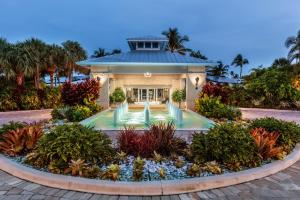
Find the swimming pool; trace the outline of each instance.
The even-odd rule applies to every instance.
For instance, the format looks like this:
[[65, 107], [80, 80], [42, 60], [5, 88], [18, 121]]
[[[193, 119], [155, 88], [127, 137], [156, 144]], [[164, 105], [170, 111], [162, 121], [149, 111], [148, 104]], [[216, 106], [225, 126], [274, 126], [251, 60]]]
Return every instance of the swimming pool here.
[[[124, 126], [130, 127], [134, 127], [138, 130], [141, 129], [145, 129], [149, 126], [145, 122], [144, 111], [140, 110], [130, 109], [115, 126], [113, 120], [114, 110], [110, 109], [101, 112], [79, 123], [84, 124], [82, 125], [93, 127], [98, 130], [119, 130], [124, 128]], [[183, 111], [183, 123], [179, 124], [174, 123], [177, 130], [207, 130], [213, 126], [214, 126], [214, 122], [196, 113], [189, 110], [185, 110], [187, 111]], [[175, 121], [173, 117], [170, 116], [167, 110], [151, 110], [150, 119], [150, 124], [162, 122], [166, 123], [171, 121]]]

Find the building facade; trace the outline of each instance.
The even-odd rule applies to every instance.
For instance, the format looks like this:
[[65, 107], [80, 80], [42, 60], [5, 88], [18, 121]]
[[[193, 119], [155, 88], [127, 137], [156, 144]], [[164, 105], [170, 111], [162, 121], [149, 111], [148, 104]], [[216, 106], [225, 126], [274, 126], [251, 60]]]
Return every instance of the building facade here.
[[78, 62], [77, 65], [91, 68], [91, 76], [99, 80], [101, 85], [99, 102], [104, 108], [109, 108], [109, 95], [118, 87], [122, 88], [126, 95], [128, 102], [137, 104], [142, 103], [147, 101], [154, 104], [162, 104], [168, 101], [172, 101], [171, 94], [178, 89], [186, 89], [186, 106], [190, 109], [194, 109], [194, 101], [198, 94], [201, 90], [206, 78], [205, 68], [216, 65], [217, 63], [203, 60], [174, 52], [165, 51], [168, 41], [166, 38], [148, 36], [146, 37], [131, 38], [127, 39], [130, 51], [125, 53], [116, 54], [98, 58], [90, 59]]

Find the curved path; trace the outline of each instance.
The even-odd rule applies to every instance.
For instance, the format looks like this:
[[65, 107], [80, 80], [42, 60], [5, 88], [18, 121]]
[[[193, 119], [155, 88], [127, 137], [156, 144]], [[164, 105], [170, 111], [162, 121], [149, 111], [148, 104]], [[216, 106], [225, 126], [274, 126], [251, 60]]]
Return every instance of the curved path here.
[[84, 199], [95, 200], [131, 200], [176, 200], [222, 199], [231, 199], [229, 200], [241, 199], [300, 199], [300, 160], [292, 166], [276, 174], [264, 178], [241, 184], [222, 188], [186, 194], [167, 196], [154, 196], [150, 197], [142, 196], [115, 196], [103, 195], [63, 190], [47, 187], [26, 181], [20, 179], [12, 176], [0, 170], [0, 200], [5, 199], [9, 200], [18, 199], [22, 200], [29, 199], [79, 199], [86, 200]]

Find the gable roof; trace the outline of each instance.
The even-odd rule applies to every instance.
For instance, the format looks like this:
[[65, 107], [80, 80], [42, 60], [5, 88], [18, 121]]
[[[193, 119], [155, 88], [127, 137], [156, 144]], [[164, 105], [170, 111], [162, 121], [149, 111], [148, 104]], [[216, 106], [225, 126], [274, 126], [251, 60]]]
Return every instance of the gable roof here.
[[97, 58], [88, 59], [83, 61], [77, 62], [78, 65], [83, 66], [108, 66], [112, 65], [125, 66], [141, 65], [142, 66], [200, 66], [214, 66], [218, 64], [217, 62], [210, 61], [192, 57], [188, 55], [182, 55], [176, 52], [164, 51], [142, 51], [132, 51], [125, 53], [115, 54]]
[[168, 41], [168, 38], [164, 37], [154, 36], [149, 35], [149, 36], [136, 37], [128, 38], [127, 37], [127, 41]]

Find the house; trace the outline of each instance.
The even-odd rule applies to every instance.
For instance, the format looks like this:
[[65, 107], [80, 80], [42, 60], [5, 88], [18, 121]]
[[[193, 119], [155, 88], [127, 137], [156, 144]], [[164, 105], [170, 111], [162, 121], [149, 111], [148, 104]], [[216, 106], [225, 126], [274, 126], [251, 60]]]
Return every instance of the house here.
[[206, 80], [206, 76], [205, 67], [217, 65], [216, 62], [203, 60], [174, 52], [166, 51], [168, 39], [163, 37], [146, 36], [142, 37], [128, 38], [127, 40], [130, 50], [129, 52], [111, 55], [103, 57], [90, 59], [78, 62], [78, 65], [91, 68], [91, 76], [100, 80], [101, 85], [99, 103], [107, 109], [109, 106], [109, 96], [117, 87], [121, 87], [130, 101], [136, 103], [141, 103], [147, 101], [151, 103], [163, 103], [171, 99], [172, 92], [178, 89], [186, 89], [186, 104], [188, 109], [193, 109], [194, 105], [194, 101]]

